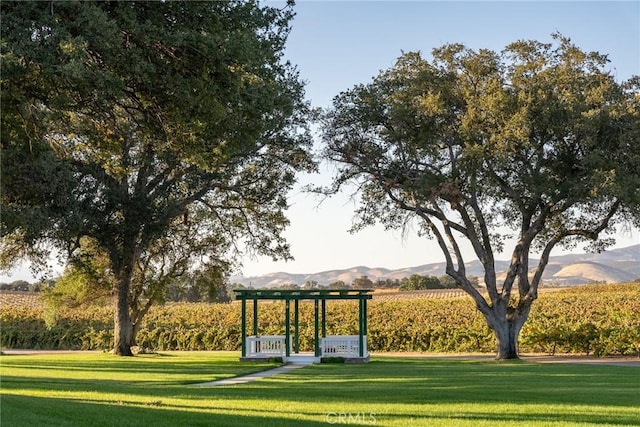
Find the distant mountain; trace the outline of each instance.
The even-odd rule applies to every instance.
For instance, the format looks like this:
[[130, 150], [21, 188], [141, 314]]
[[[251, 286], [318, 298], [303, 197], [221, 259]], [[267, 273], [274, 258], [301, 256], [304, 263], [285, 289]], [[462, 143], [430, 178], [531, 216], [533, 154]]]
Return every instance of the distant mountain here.
[[599, 263], [591, 262], [579, 262], [562, 267], [559, 271], [552, 275], [550, 280], [573, 282], [578, 282], [583, 283], [592, 281], [612, 283], [621, 282], [627, 282], [636, 279], [638, 276], [624, 270]]
[[[597, 254], [571, 254], [551, 257], [543, 276], [543, 284], [552, 286], [580, 284], [596, 282], [616, 283], [635, 280], [640, 277], [640, 244], [624, 248], [607, 251]], [[414, 274], [440, 276], [445, 273], [445, 263], [441, 262], [400, 269], [392, 270], [384, 268], [371, 268], [364, 266], [359, 266], [347, 269], [333, 270], [309, 274], [292, 274], [284, 272], [273, 273], [261, 276], [247, 277], [238, 276], [230, 278], [233, 283], [240, 283], [246, 286], [250, 285], [256, 288], [269, 287], [275, 287], [287, 284], [295, 284], [302, 285], [308, 281], [315, 281], [321, 285], [325, 285], [338, 281], [342, 281], [349, 284], [355, 279], [364, 275], [374, 281], [382, 279], [401, 279]], [[484, 272], [479, 261], [474, 261], [466, 264], [467, 274], [482, 277]], [[496, 269], [499, 277], [504, 275], [509, 265], [509, 261], [496, 261]], [[532, 259], [529, 264], [535, 268], [537, 260]]]

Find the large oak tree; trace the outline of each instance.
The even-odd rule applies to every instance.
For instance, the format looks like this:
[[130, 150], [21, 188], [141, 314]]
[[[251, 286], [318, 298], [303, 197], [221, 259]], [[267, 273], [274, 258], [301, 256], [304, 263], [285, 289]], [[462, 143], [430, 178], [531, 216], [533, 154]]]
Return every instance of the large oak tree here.
[[[580, 50], [568, 38], [555, 34], [553, 44], [519, 40], [498, 53], [488, 50], [471, 50], [455, 43], [434, 50], [431, 63], [417, 53], [404, 53], [393, 67], [382, 72], [369, 83], [360, 85], [338, 95], [324, 117], [323, 132], [326, 158], [338, 166], [333, 188], [324, 190], [332, 194], [348, 184], [356, 184], [360, 202], [355, 229], [380, 222], [389, 229], [417, 223], [419, 233], [436, 239], [446, 259], [446, 273], [471, 296], [497, 338], [497, 359], [518, 358], [518, 335], [531, 310], [551, 251], [557, 246], [589, 241], [596, 250], [607, 246], [616, 225], [640, 223], [640, 80], [636, 77], [619, 84], [606, 69], [607, 56]], [[485, 295], [472, 285], [466, 273], [462, 241], [468, 242], [484, 268]], [[496, 254], [509, 249], [512, 258], [505, 277], [500, 278], [494, 264]], [[536, 265], [529, 265], [532, 252], [540, 255]], [[504, 246], [514, 240], [511, 249]]]
[[291, 3], [281, 8], [265, 7], [253, 1], [177, 2], [1, 2], [2, 76], [2, 260], [5, 267], [28, 257], [34, 264], [47, 259], [53, 248], [77, 263], [88, 247], [107, 259], [105, 282], [112, 283], [115, 303], [115, 354], [130, 355], [135, 330], [153, 294], [140, 299], [153, 284], [189, 267], [189, 263], [211, 263], [247, 250], [280, 258], [291, 257], [281, 233], [288, 222], [285, 216], [287, 190], [293, 185], [296, 171], [314, 169], [309, 154], [310, 141], [306, 125], [308, 110], [296, 68], [281, 58], [293, 15]]

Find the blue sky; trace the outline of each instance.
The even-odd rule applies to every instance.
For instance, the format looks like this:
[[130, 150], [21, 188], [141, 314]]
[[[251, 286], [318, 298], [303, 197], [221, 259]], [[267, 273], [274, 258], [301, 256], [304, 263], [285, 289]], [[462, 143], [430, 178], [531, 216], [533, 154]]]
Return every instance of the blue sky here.
[[[334, 96], [356, 84], [369, 82], [380, 70], [390, 68], [402, 51], [421, 51], [427, 57], [432, 49], [447, 43], [460, 42], [473, 49], [486, 48], [498, 51], [511, 42], [521, 39], [534, 39], [549, 43], [551, 33], [558, 32], [569, 37], [582, 49], [598, 51], [609, 55], [611, 69], [620, 81], [640, 73], [640, 1], [576, 2], [507, 2], [347, 1], [299, 1], [295, 8], [297, 13], [287, 47], [286, 58], [298, 66], [301, 76], [307, 83], [307, 95], [315, 107], [328, 107]], [[355, 205], [346, 194], [321, 202], [313, 196], [302, 192], [298, 188], [291, 192], [289, 216], [291, 225], [285, 234], [291, 245], [295, 262], [274, 262], [267, 258], [245, 259], [242, 271], [245, 276], [260, 275], [272, 272], [310, 273], [360, 265], [375, 267], [400, 268], [441, 261], [443, 257], [434, 242], [416, 237], [409, 231], [406, 236], [376, 227], [352, 235], [348, 233]], [[301, 183], [329, 183], [331, 176], [331, 167], [323, 167], [321, 175], [300, 177]], [[618, 248], [640, 243], [640, 234], [637, 229], [620, 234]], [[0, 276], [0, 280], [29, 279], [29, 274], [24, 269], [15, 272], [10, 279]], [[266, 2], [273, 6], [283, 2]]]
[[314, 104], [325, 107], [337, 93], [356, 84], [368, 82], [379, 70], [389, 68], [402, 51], [421, 51], [427, 56], [434, 47], [453, 42], [460, 42], [473, 49], [487, 48], [499, 51], [511, 42], [521, 39], [551, 40], [550, 33], [557, 31], [569, 37], [581, 48], [609, 54], [617, 73], [625, 78], [640, 71], [640, 2], [515, 2], [337, 1], [301, 1], [295, 7], [297, 13], [287, 47], [287, 57], [300, 68], [302, 77], [308, 82], [307, 91]]
[[[635, 74], [640, 74], [640, 2], [517, 2], [337, 1], [299, 1], [295, 8], [297, 13], [287, 47], [286, 57], [299, 68], [302, 77], [307, 83], [307, 95], [314, 105], [323, 108], [330, 106], [332, 97], [358, 83], [367, 83], [381, 70], [391, 67], [402, 51], [420, 51], [427, 57], [433, 48], [447, 43], [460, 42], [473, 49], [484, 48], [500, 51], [509, 43], [521, 39], [533, 39], [545, 42], [551, 42], [551, 33], [560, 32], [584, 50], [592, 50], [609, 54], [610, 68], [618, 80], [625, 80]], [[351, 225], [355, 204], [345, 195], [321, 202], [313, 196], [294, 190], [291, 194], [289, 216], [291, 223], [286, 235], [292, 247], [293, 262], [274, 262], [265, 258], [244, 260], [243, 275], [250, 276], [279, 271], [306, 273], [364, 265], [375, 267], [400, 268], [441, 261], [443, 257], [434, 242], [419, 238], [409, 232], [406, 236], [376, 227], [352, 235], [347, 232]], [[633, 230], [620, 234], [618, 248], [640, 243], [640, 232]], [[320, 176], [301, 177], [301, 182], [327, 183], [331, 176], [331, 167], [324, 167]]]

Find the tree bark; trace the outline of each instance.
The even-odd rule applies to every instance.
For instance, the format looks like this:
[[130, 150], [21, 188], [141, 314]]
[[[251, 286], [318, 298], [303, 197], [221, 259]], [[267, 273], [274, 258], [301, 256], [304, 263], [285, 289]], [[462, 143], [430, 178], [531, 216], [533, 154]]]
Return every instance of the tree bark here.
[[137, 335], [141, 328], [142, 324], [142, 320], [149, 310], [153, 304], [153, 300], [149, 299], [141, 309], [137, 309], [136, 305], [139, 301], [130, 301], [133, 305], [131, 317], [131, 335], [130, 342], [131, 346], [137, 346]]
[[506, 313], [502, 310], [492, 310], [489, 316], [485, 315], [488, 325], [493, 331], [497, 341], [497, 349], [496, 360], [519, 359], [518, 339], [521, 329], [529, 315], [530, 307], [528, 306], [516, 309], [508, 308]]
[[498, 347], [497, 349], [496, 360], [515, 359], [519, 359], [518, 346], [518, 340], [519, 330], [516, 330], [514, 323], [507, 321], [503, 321], [493, 330], [496, 337]]
[[116, 308], [114, 318], [114, 354], [121, 356], [134, 356], [131, 349], [132, 341], [132, 324], [129, 309], [129, 299], [130, 275], [125, 275], [119, 278], [115, 296], [114, 295]]

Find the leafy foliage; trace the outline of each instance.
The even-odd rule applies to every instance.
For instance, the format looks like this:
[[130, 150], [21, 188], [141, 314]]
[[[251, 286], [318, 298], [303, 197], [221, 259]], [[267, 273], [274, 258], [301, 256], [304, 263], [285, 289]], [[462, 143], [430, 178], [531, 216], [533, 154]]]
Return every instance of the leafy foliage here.
[[445, 287], [440, 283], [440, 281], [437, 277], [433, 276], [422, 276], [417, 274], [413, 274], [407, 278], [403, 279], [401, 282], [400, 290], [411, 290], [434, 289], [441, 289]]
[[200, 301], [205, 302], [218, 302], [223, 303], [231, 301], [231, 291], [227, 289], [227, 270], [222, 266], [216, 266], [208, 265], [203, 268], [184, 276], [175, 282], [170, 284], [166, 290], [166, 300], [175, 302], [180, 301], [196, 302]]
[[2, 14], [2, 231], [1, 262], [5, 268], [26, 257], [39, 267], [54, 247], [74, 262], [88, 238], [107, 258], [117, 307], [115, 348], [119, 354], [129, 354], [139, 322], [152, 304], [161, 300], [167, 283], [185, 273], [193, 263], [221, 266], [233, 261], [239, 252], [250, 251], [278, 258], [290, 258], [289, 249], [281, 234], [288, 222], [285, 216], [287, 190], [293, 185], [296, 171], [313, 169], [306, 121], [310, 111], [303, 98], [303, 85], [292, 65], [281, 60], [293, 13], [289, 4], [283, 8], [263, 7], [254, 2], [144, 2], [4, 2], [0, 5]]

